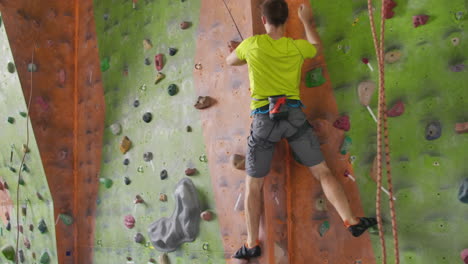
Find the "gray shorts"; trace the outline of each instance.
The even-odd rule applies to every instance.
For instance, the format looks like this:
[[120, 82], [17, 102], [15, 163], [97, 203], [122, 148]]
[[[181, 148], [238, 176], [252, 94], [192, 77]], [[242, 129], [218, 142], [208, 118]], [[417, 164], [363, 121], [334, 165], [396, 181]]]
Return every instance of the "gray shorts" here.
[[[248, 146], [246, 158], [246, 171], [249, 176], [257, 178], [261, 178], [265, 176], [269, 173], [273, 156], [274, 148], [275, 144], [283, 138], [287, 138], [296, 158], [298, 162], [308, 167], [312, 167], [324, 161], [323, 155], [321, 151], [319, 142], [307, 120], [301, 108], [289, 108], [289, 116], [287, 120], [271, 121], [268, 114], [255, 114], [251, 127], [250, 135], [248, 138]], [[300, 129], [302, 131], [297, 133]]]

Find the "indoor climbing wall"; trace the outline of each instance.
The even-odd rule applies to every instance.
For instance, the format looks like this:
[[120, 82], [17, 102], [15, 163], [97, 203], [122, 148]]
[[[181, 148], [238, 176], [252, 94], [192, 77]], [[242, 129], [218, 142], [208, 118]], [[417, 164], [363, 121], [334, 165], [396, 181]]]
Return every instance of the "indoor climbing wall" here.
[[[466, 219], [466, 205], [459, 201], [458, 192], [463, 181], [467, 176], [466, 151], [468, 139], [464, 133], [467, 127], [461, 123], [468, 122], [468, 114], [466, 110], [467, 96], [466, 51], [468, 47], [467, 21], [468, 17], [467, 2], [462, 0], [448, 1], [411, 1], [395, 0], [396, 7], [387, 14], [385, 52], [387, 101], [389, 118], [389, 132], [396, 204], [402, 263], [461, 263], [460, 252], [468, 246]], [[366, 214], [371, 216], [375, 211], [375, 195], [376, 191], [375, 174], [372, 169], [376, 152], [376, 125], [366, 105], [377, 115], [377, 91], [371, 93], [378, 79], [377, 63], [371, 35], [366, 0], [343, 1], [338, 7], [335, 2], [311, 1], [319, 31], [324, 45], [328, 68], [340, 112], [350, 117], [351, 129], [346, 135], [353, 146], [342, 148], [344, 156], [352, 164]], [[383, 217], [389, 255], [393, 256], [388, 196], [383, 192]], [[377, 262], [381, 259], [381, 252], [377, 235], [372, 235]], [[380, 19], [380, 11], [375, 15]]]
[[[199, 22], [200, 1], [106, 1], [95, 1], [94, 7], [103, 82], [105, 89], [106, 115], [102, 164], [95, 231], [94, 263], [166, 263], [159, 259], [166, 250], [171, 263], [222, 263], [225, 257], [220, 234], [207, 166], [208, 160], [206, 156], [198, 110], [193, 106], [197, 99], [193, 82], [195, 48], [194, 43]], [[165, 234], [152, 224], [157, 222], [168, 228]], [[205, 213], [202, 220], [199, 214], [207, 209], [211, 210]], [[168, 239], [162, 242], [161, 235]], [[179, 230], [180, 225], [188, 229]]]
[[[25, 145], [28, 137], [26, 125], [29, 121], [26, 114], [27, 110], [26, 100], [23, 94], [7, 36], [0, 16], [0, 80], [0, 168], [0, 245], [1, 249], [0, 262], [5, 263], [12, 263], [5, 261], [14, 259], [17, 241], [19, 246], [18, 253], [20, 263], [57, 263], [57, 256], [55, 232], [54, 207], [38, 148], [33, 131], [29, 122], [29, 149]], [[24, 165], [21, 167], [21, 160], [26, 152]], [[16, 239], [19, 230], [19, 240]], [[18, 177], [21, 171], [21, 178]]]

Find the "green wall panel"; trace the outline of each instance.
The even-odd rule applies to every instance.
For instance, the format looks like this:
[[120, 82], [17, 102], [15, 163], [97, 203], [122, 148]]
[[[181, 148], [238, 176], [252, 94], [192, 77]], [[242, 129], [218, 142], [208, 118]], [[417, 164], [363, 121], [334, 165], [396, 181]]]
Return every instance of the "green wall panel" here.
[[[138, 232], [142, 233], [148, 242], [147, 228], [150, 224], [162, 217], [170, 216], [175, 208], [172, 194], [178, 181], [185, 177], [184, 170], [189, 167], [197, 167], [199, 174], [191, 178], [198, 190], [203, 207], [216, 211], [211, 189], [211, 184], [207, 163], [199, 161], [199, 157], [205, 153], [201, 124], [197, 110], [193, 106], [196, 99], [193, 77], [196, 33], [199, 17], [200, 1], [138, 1], [134, 10], [131, 1], [95, 0], [95, 15], [101, 61], [109, 58], [110, 68], [103, 72], [106, 106], [106, 130], [104, 136], [103, 160], [100, 177], [113, 180], [113, 186], [108, 190], [102, 185], [99, 190], [94, 251], [94, 263], [122, 263], [130, 256], [135, 263], [146, 263], [151, 258], [156, 258], [160, 253], [149, 244], [143, 245], [135, 243], [133, 237]], [[176, 251], [168, 255], [172, 263], [222, 263], [224, 259], [224, 252], [218, 223], [216, 219], [210, 222], [201, 222], [199, 235], [195, 242], [184, 244]], [[164, 53], [166, 64], [162, 71], [166, 75], [165, 79], [156, 85], [154, 83], [156, 75], [154, 56], [159, 53]], [[128, 154], [123, 155], [119, 150], [119, 144], [123, 136], [127, 136], [134, 143]], [[136, 219], [135, 229], [128, 229], [123, 225], [124, 215], [132, 214]], [[114, 123], [120, 123], [122, 127], [122, 134], [116, 136], [111, 133], [110, 126]], [[180, 92], [174, 96], [169, 96], [167, 89], [170, 84], [176, 84]], [[154, 154], [153, 166], [143, 160], [143, 154], [148, 151]], [[145, 112], [151, 112], [154, 120], [147, 125], [141, 118]], [[134, 205], [133, 201], [136, 195], [141, 195], [146, 205]], [[183, 21], [193, 22], [188, 30], [181, 30], [178, 25]], [[150, 39], [154, 47], [149, 50], [143, 48], [143, 39]], [[161, 180], [159, 175], [162, 169], [167, 169], [169, 176], [167, 180]], [[169, 56], [169, 47], [176, 47], [179, 51], [174, 57]], [[168, 194], [168, 202], [159, 202], [160, 193]], [[124, 185], [124, 177], [129, 177], [133, 182], [129, 185]], [[139, 100], [140, 106], [136, 108], [133, 105], [134, 100]], [[122, 164], [126, 157], [130, 162], [127, 167]], [[145, 65], [145, 57], [151, 61], [151, 65]], [[187, 133], [186, 126], [191, 126], [193, 131]], [[144, 172], [137, 172], [140, 166]], [[124, 74], [124, 69], [128, 69], [128, 74]]]
[[[11, 231], [6, 231], [6, 224], [0, 219], [0, 247], [7, 245], [16, 246], [17, 216], [16, 212], [17, 182], [22, 156], [22, 145], [26, 143], [27, 136], [26, 129], [26, 118], [19, 114], [28, 110], [16, 70], [11, 74], [8, 69], [8, 64], [14, 62], [7, 36], [3, 23], [0, 22], [0, 138], [0, 180], [7, 183], [9, 189], [1, 192], [7, 192], [14, 205], [10, 214], [11, 222]], [[40, 155], [31, 124], [29, 123], [30, 140], [29, 145], [30, 152], [26, 156], [25, 163], [29, 171], [21, 173], [25, 184], [20, 186], [19, 201], [20, 207], [26, 207], [26, 216], [23, 216], [20, 209], [20, 223], [23, 227], [23, 231], [20, 235], [19, 247], [24, 251], [25, 263], [36, 263], [31, 256], [34, 252], [38, 260], [45, 251], [50, 255], [51, 263], [57, 263], [57, 257], [55, 233], [54, 207]], [[46, 223], [48, 231], [42, 235], [37, 228], [41, 219]], [[27, 250], [23, 243], [26, 238], [31, 244], [31, 248]], [[8, 206], [7, 201], [2, 199], [1, 206], [4, 211]], [[0, 263], [8, 263], [4, 256], [0, 254]], [[10, 116], [15, 120], [13, 124], [6, 122]], [[44, 200], [40, 200], [36, 194], [38, 191]], [[12, 151], [14, 156], [11, 163], [10, 160]], [[17, 172], [11, 172], [10, 167], [14, 168]], [[33, 225], [33, 232], [28, 228]]]
[[[386, 64], [386, 77], [387, 103], [390, 107], [398, 100], [405, 102], [406, 110], [402, 116], [389, 119], [392, 164], [400, 242], [402, 263], [414, 264], [425, 263], [460, 263], [459, 251], [468, 247], [466, 222], [468, 218], [467, 206], [458, 201], [457, 197], [459, 185], [467, 175], [468, 167], [466, 161], [468, 142], [468, 136], [456, 134], [454, 130], [455, 123], [468, 121], [468, 113], [466, 109], [468, 94], [467, 86], [468, 76], [466, 69], [461, 72], [451, 72], [450, 65], [466, 63], [468, 43], [467, 24], [467, 2], [462, 0], [448, 1], [423, 0], [416, 1], [396, 0], [395, 17], [386, 21], [386, 51], [397, 49], [403, 53], [401, 60], [393, 64]], [[376, 125], [367, 111], [359, 102], [357, 88], [362, 80], [378, 80], [377, 65], [372, 40], [367, 9], [367, 1], [357, 0], [353, 1], [343, 1], [338, 5], [332, 1], [311, 1], [324, 45], [328, 67], [340, 112], [349, 114], [353, 128], [348, 134], [353, 140], [351, 155], [355, 156], [354, 168], [366, 214], [375, 214], [375, 199], [376, 185], [369, 174], [376, 151]], [[442, 137], [433, 141], [425, 140], [425, 128], [430, 121], [439, 121], [443, 128]], [[383, 206], [385, 227], [389, 255], [393, 255], [390, 219], [388, 206]], [[414, 29], [411, 17], [422, 14], [430, 15], [430, 21], [425, 25]], [[378, 238], [375, 234], [372, 238], [377, 258], [382, 258]], [[367, 57], [376, 71], [372, 72], [360, 61]], [[370, 106], [377, 115], [377, 92]], [[460, 38], [461, 42], [457, 47], [451, 43], [454, 37]], [[461, 11], [465, 17], [458, 20], [455, 15]], [[384, 193], [383, 200], [386, 205], [388, 198]], [[375, 16], [380, 18], [380, 11]]]

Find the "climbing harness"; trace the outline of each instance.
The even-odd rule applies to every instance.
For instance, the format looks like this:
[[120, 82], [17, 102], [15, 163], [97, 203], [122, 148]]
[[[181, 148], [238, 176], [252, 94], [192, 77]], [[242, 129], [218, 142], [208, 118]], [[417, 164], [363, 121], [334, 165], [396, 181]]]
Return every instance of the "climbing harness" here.
[[241, 40], [245, 40], [244, 39], [235, 20], [226, 2], [226, 0], [222, 0], [232, 20], [241, 39]]
[[[376, 209], [379, 232], [379, 236], [382, 249], [382, 263], [387, 264], [387, 256], [381, 212], [381, 195], [383, 171], [382, 164], [383, 159], [382, 152], [384, 151], [385, 157], [389, 196], [393, 198], [393, 188], [391, 170], [391, 165], [389, 141], [389, 135], [387, 119], [385, 87], [385, 76], [384, 45], [385, 21], [385, 15], [388, 7], [385, 3], [386, 1], [382, 0], [380, 39], [380, 43], [377, 36], [376, 27], [374, 19], [374, 14], [372, 4], [372, 0], [368, 0], [368, 8], [369, 12], [371, 29], [378, 62], [379, 76], [378, 120], [377, 125], [377, 184]], [[390, 198], [389, 202], [391, 213], [392, 232], [394, 240], [394, 245], [395, 263], [400, 264], [399, 251], [398, 232], [397, 228], [396, 215], [394, 200]], [[383, 149], [382, 142], [385, 144]]]

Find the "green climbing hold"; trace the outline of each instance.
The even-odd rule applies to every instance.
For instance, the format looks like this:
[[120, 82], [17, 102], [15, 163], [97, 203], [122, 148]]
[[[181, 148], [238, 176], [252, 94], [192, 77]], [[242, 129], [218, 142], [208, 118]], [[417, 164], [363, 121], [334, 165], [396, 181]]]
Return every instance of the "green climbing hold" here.
[[8, 246], [4, 246], [1, 250], [4, 256], [7, 260], [14, 261], [15, 259], [15, 249], [10, 245], [6, 245]]
[[14, 63], [10, 62], [9, 62], [7, 66], [8, 72], [10, 73], [14, 73], [15, 71], [15, 67]]
[[326, 80], [324, 76], [323, 77], [323, 72], [322, 68], [316, 68], [306, 73], [306, 86], [310, 88], [316, 87], [320, 86], [326, 82]]
[[24, 117], [25, 119], [27, 117], [27, 113], [25, 112], [19, 112], [20, 116]]
[[340, 153], [343, 155], [346, 155], [349, 151], [350, 147], [351, 149], [352, 143], [352, 139], [348, 136], [346, 136], [342, 144], [340, 149]]
[[322, 223], [319, 228], [319, 233], [322, 238], [329, 229], [330, 229], [330, 225], [328, 221], [326, 221]]
[[108, 189], [112, 187], [113, 183], [114, 182], [110, 179], [106, 178], [100, 178], [99, 180], [101, 184], [103, 184], [107, 189], [108, 187]]
[[38, 229], [42, 235], [43, 234], [46, 233], [48, 229], [46, 224], [44, 220], [43, 219], [39, 222]]
[[7, 121], [8, 123], [13, 124], [15, 123], [15, 119], [12, 117], [8, 117]]
[[25, 185], [25, 182], [23, 178], [21, 176], [18, 181], [19, 184], [23, 186]]
[[173, 96], [177, 94], [178, 92], [178, 88], [175, 84], [171, 84], [168, 88], [168, 94], [171, 96]]
[[201, 162], [207, 162], [208, 160], [206, 155], [204, 154], [200, 156], [199, 159]]
[[73, 217], [69, 215], [65, 214], [59, 214], [59, 217], [65, 225], [69, 226], [73, 224]]
[[46, 252], [45, 252], [41, 255], [39, 263], [40, 262], [42, 264], [49, 264], [50, 262], [50, 257], [48, 253]]
[[110, 61], [108, 57], [104, 57], [106, 58], [102, 59], [101, 64], [101, 71], [103, 72], [107, 71], [110, 67]]
[[9, 170], [14, 173], [16, 173], [17, 172], [15, 168], [11, 166], [9, 166]]

